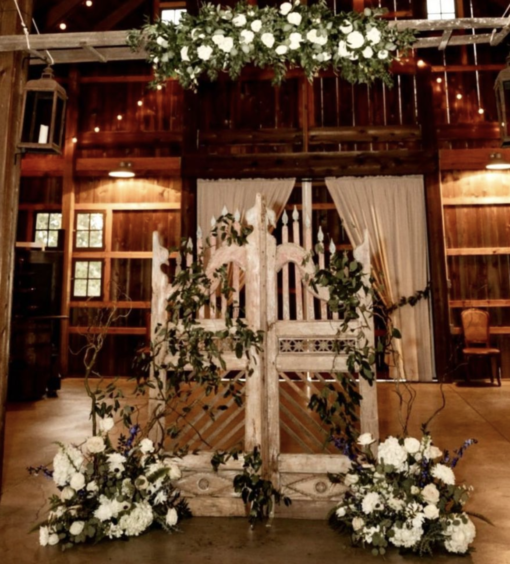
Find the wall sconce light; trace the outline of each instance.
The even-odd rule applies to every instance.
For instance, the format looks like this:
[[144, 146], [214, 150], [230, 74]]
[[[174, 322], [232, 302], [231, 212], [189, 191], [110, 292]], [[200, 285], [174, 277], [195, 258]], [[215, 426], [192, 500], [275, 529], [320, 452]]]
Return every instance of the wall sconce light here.
[[119, 162], [119, 166], [109, 172], [109, 177], [120, 178], [134, 178], [135, 174], [131, 167], [132, 167], [131, 162]]
[[45, 153], [54, 153], [61, 154], [62, 147], [67, 96], [64, 88], [55, 81], [52, 69], [48, 66], [44, 70], [40, 79], [28, 81], [24, 89], [23, 116], [21, 134], [21, 139], [18, 146], [26, 152]]
[[510, 163], [506, 161], [500, 153], [494, 153], [490, 155], [490, 159], [487, 165], [486, 164], [486, 169], [491, 170], [506, 170], [510, 169]]

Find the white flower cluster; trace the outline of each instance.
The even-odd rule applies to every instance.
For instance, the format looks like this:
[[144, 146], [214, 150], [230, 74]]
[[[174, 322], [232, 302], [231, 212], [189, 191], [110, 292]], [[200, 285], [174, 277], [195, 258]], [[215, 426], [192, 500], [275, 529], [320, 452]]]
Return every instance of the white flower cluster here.
[[432, 549], [438, 546], [450, 552], [462, 554], [467, 552], [475, 536], [475, 527], [462, 509], [469, 496], [467, 486], [455, 486], [455, 476], [451, 467], [447, 465], [443, 452], [433, 444], [429, 435], [424, 435], [421, 440], [410, 437], [403, 439], [390, 437], [380, 444], [375, 459], [368, 448], [374, 442], [370, 434], [362, 434], [357, 441], [365, 454], [353, 464], [343, 480], [348, 489], [342, 502], [331, 515], [331, 524], [351, 530], [354, 542], [371, 546], [374, 551], [383, 554], [389, 545], [408, 549], [421, 553], [432, 553]]
[[181, 471], [173, 459], [155, 454], [155, 445], [146, 437], [135, 446], [124, 443], [120, 452], [112, 448], [107, 433], [114, 425], [106, 418], [100, 421], [99, 428], [102, 434], [91, 437], [84, 444], [83, 451], [71, 445], [61, 445], [53, 460], [53, 478], [61, 494], [50, 499], [51, 510], [46, 521], [39, 529], [41, 546], [61, 544], [65, 546], [88, 541], [98, 541], [105, 537], [115, 538], [139, 536], [155, 522], [167, 530], [172, 530], [181, 518], [189, 513], [173, 484], [181, 477]]
[[156, 79], [162, 82], [169, 77], [177, 78], [185, 88], [195, 87], [201, 74], [207, 72], [212, 79], [221, 71], [228, 71], [234, 79], [246, 64], [274, 68], [276, 83], [283, 79], [287, 65], [301, 67], [310, 80], [319, 70], [331, 67], [341, 71], [346, 79], [352, 82], [369, 82], [378, 77], [389, 82], [388, 68], [400, 50], [405, 51], [415, 39], [411, 31], [399, 31], [380, 18], [383, 10], [366, 8], [362, 13], [332, 13], [323, 2], [308, 6], [296, 1], [283, 3], [278, 7], [267, 7], [260, 9], [256, 6], [241, 3], [233, 8], [204, 4], [197, 17], [185, 14], [177, 25], [162, 21], [146, 25], [141, 32], [133, 31], [128, 39], [134, 49], [143, 45], [148, 53], [148, 59], [154, 68]]

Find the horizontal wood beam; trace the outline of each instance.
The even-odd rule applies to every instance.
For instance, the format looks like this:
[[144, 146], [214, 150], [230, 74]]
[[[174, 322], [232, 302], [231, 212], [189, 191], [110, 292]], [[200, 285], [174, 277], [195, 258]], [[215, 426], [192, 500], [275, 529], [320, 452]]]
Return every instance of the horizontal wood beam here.
[[448, 305], [452, 308], [467, 308], [471, 307], [478, 308], [505, 307], [510, 307], [510, 299], [482, 299], [476, 300], [473, 299], [469, 300], [450, 300]]
[[475, 247], [471, 248], [447, 248], [446, 251], [447, 256], [477, 256], [500, 255], [510, 255], [510, 247]]
[[[478, 148], [476, 149], [443, 149], [439, 151], [440, 171], [465, 170], [485, 170], [490, 158], [490, 154], [499, 153], [510, 163], [510, 149], [492, 148]], [[503, 172], [501, 171], [491, 171], [487, 170], [487, 174], [495, 174]]]
[[248, 178], [253, 176], [266, 178], [287, 177], [323, 178], [329, 176], [358, 176], [378, 174], [395, 175], [420, 174], [434, 171], [436, 166], [433, 152], [400, 150], [402, 151], [358, 152], [333, 152], [260, 154], [244, 155], [198, 155], [182, 156], [182, 176], [190, 178]]
[[504, 64], [479, 64], [477, 65], [435, 65], [431, 66], [431, 73], [457, 72], [456, 73], [472, 72], [476, 71], [481, 72], [498, 72], [504, 68]]
[[89, 300], [85, 301], [80, 301], [76, 300], [69, 303], [70, 308], [112, 308], [116, 307], [118, 309], [150, 309], [151, 305], [151, 301], [93, 301]]
[[178, 131], [131, 131], [127, 132], [117, 131], [107, 131], [98, 133], [92, 132], [87, 132], [79, 134], [77, 138], [79, 148], [105, 147], [134, 147], [152, 145], [170, 145], [174, 144], [179, 145], [182, 143], [182, 132]]
[[73, 259], [111, 259], [152, 259], [152, 251], [100, 251], [102, 250], [95, 251], [91, 250], [83, 251], [73, 251]]
[[[180, 176], [181, 162], [181, 157], [143, 157], [121, 158], [102, 158], [78, 158], [76, 162], [76, 167], [75, 172], [76, 176], [90, 176], [95, 177], [106, 176], [110, 170], [118, 166], [121, 160], [128, 161], [132, 163], [132, 169], [136, 174], [141, 176], [156, 173], [162, 176], [176, 177]], [[64, 162], [62, 157], [48, 156], [35, 157], [27, 158], [22, 161], [22, 176], [28, 177], [53, 176], [63, 176], [63, 170]]]
[[151, 202], [129, 203], [125, 202], [121, 203], [88, 203], [84, 202], [75, 204], [75, 210], [102, 210], [125, 211], [146, 211], [165, 210], [169, 211], [180, 210], [180, 202]]
[[82, 335], [91, 334], [98, 334], [121, 335], [147, 335], [147, 329], [143, 327], [110, 327], [106, 329], [103, 327], [91, 327], [71, 326], [67, 329], [69, 334], [78, 334]]
[[468, 140], [487, 139], [494, 140], [499, 139], [500, 135], [499, 126], [497, 122], [483, 122], [478, 124], [462, 124], [448, 125], [446, 124], [437, 126], [437, 135], [439, 141], [449, 141]]
[[458, 206], [485, 206], [506, 205], [510, 205], [510, 195], [508, 196], [493, 196], [495, 197], [481, 196], [480, 197], [474, 196], [466, 197], [468, 196], [461, 197], [443, 198], [443, 206], [453, 207]]

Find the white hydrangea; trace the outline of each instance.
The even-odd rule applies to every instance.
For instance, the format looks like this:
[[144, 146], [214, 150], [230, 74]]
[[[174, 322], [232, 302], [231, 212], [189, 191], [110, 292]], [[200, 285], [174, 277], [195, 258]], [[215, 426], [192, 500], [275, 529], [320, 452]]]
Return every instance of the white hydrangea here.
[[60, 448], [54, 458], [53, 463], [53, 479], [57, 486], [63, 486], [67, 484], [73, 474], [80, 470], [83, 460], [83, 455], [79, 449], [70, 445], [65, 446]]
[[409, 526], [404, 525], [402, 528], [395, 527], [391, 528], [394, 534], [389, 539], [392, 544], [397, 547], [404, 547], [408, 548], [413, 546], [420, 541], [423, 531], [421, 527], [417, 527]]
[[463, 554], [467, 552], [469, 546], [473, 541], [476, 535], [476, 528], [470, 519], [464, 514], [461, 515], [467, 521], [464, 523], [460, 515], [451, 515], [447, 527], [443, 534], [445, 537], [445, 546], [448, 551], [454, 553]]
[[391, 465], [398, 471], [403, 471], [407, 469], [407, 451], [400, 445], [398, 440], [394, 437], [390, 437], [380, 444], [378, 451], [378, 461], [387, 465]]
[[449, 467], [445, 465], [441, 464], [436, 464], [432, 469], [431, 474], [433, 477], [438, 479], [447, 485], [455, 485], [455, 476], [453, 470]]
[[362, 510], [365, 514], [369, 514], [377, 510], [382, 508], [381, 499], [380, 495], [375, 492], [370, 492], [365, 495], [362, 501]]
[[122, 516], [119, 522], [119, 525], [124, 531], [127, 536], [138, 536], [148, 528], [153, 523], [153, 514], [152, 509], [149, 503], [145, 501], [135, 503], [133, 509], [127, 514]]

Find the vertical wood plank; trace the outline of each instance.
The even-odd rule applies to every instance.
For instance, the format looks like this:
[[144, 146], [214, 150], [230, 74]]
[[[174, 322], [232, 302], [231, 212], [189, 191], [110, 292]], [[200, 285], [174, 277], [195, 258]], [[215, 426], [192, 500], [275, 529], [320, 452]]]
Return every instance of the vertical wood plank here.
[[[104, 239], [105, 251], [110, 252], [112, 248], [113, 220], [113, 212], [111, 208], [105, 210], [104, 235]], [[112, 263], [112, 259], [108, 257], [104, 259], [103, 289], [105, 300], [111, 300]], [[116, 288], [115, 292], [117, 296], [119, 290], [128, 293], [128, 284], [125, 289]]]
[[[312, 239], [312, 227], [311, 223], [312, 213], [312, 182], [308, 179], [304, 179], [302, 182], [302, 217], [303, 223], [302, 227], [303, 231], [303, 246], [310, 255], [310, 260], [313, 260], [311, 255], [313, 246]], [[312, 321], [315, 317], [314, 308], [314, 298], [308, 289], [308, 285], [305, 284], [303, 289], [304, 295], [304, 302], [305, 318]]]
[[[300, 272], [296, 265], [293, 265], [294, 270], [295, 274], [295, 285], [296, 307], [296, 320], [303, 320], [303, 292], [301, 276]], [[300, 242], [299, 214], [296, 207], [295, 207], [292, 215], [293, 219], [293, 243], [299, 246]]]
[[[289, 270], [289, 266], [286, 262], [282, 269], [282, 290], [283, 312], [283, 320], [290, 320], [290, 315]], [[289, 239], [288, 226], [288, 216], [285, 209], [282, 216], [282, 243], [284, 244], [288, 243]]]

